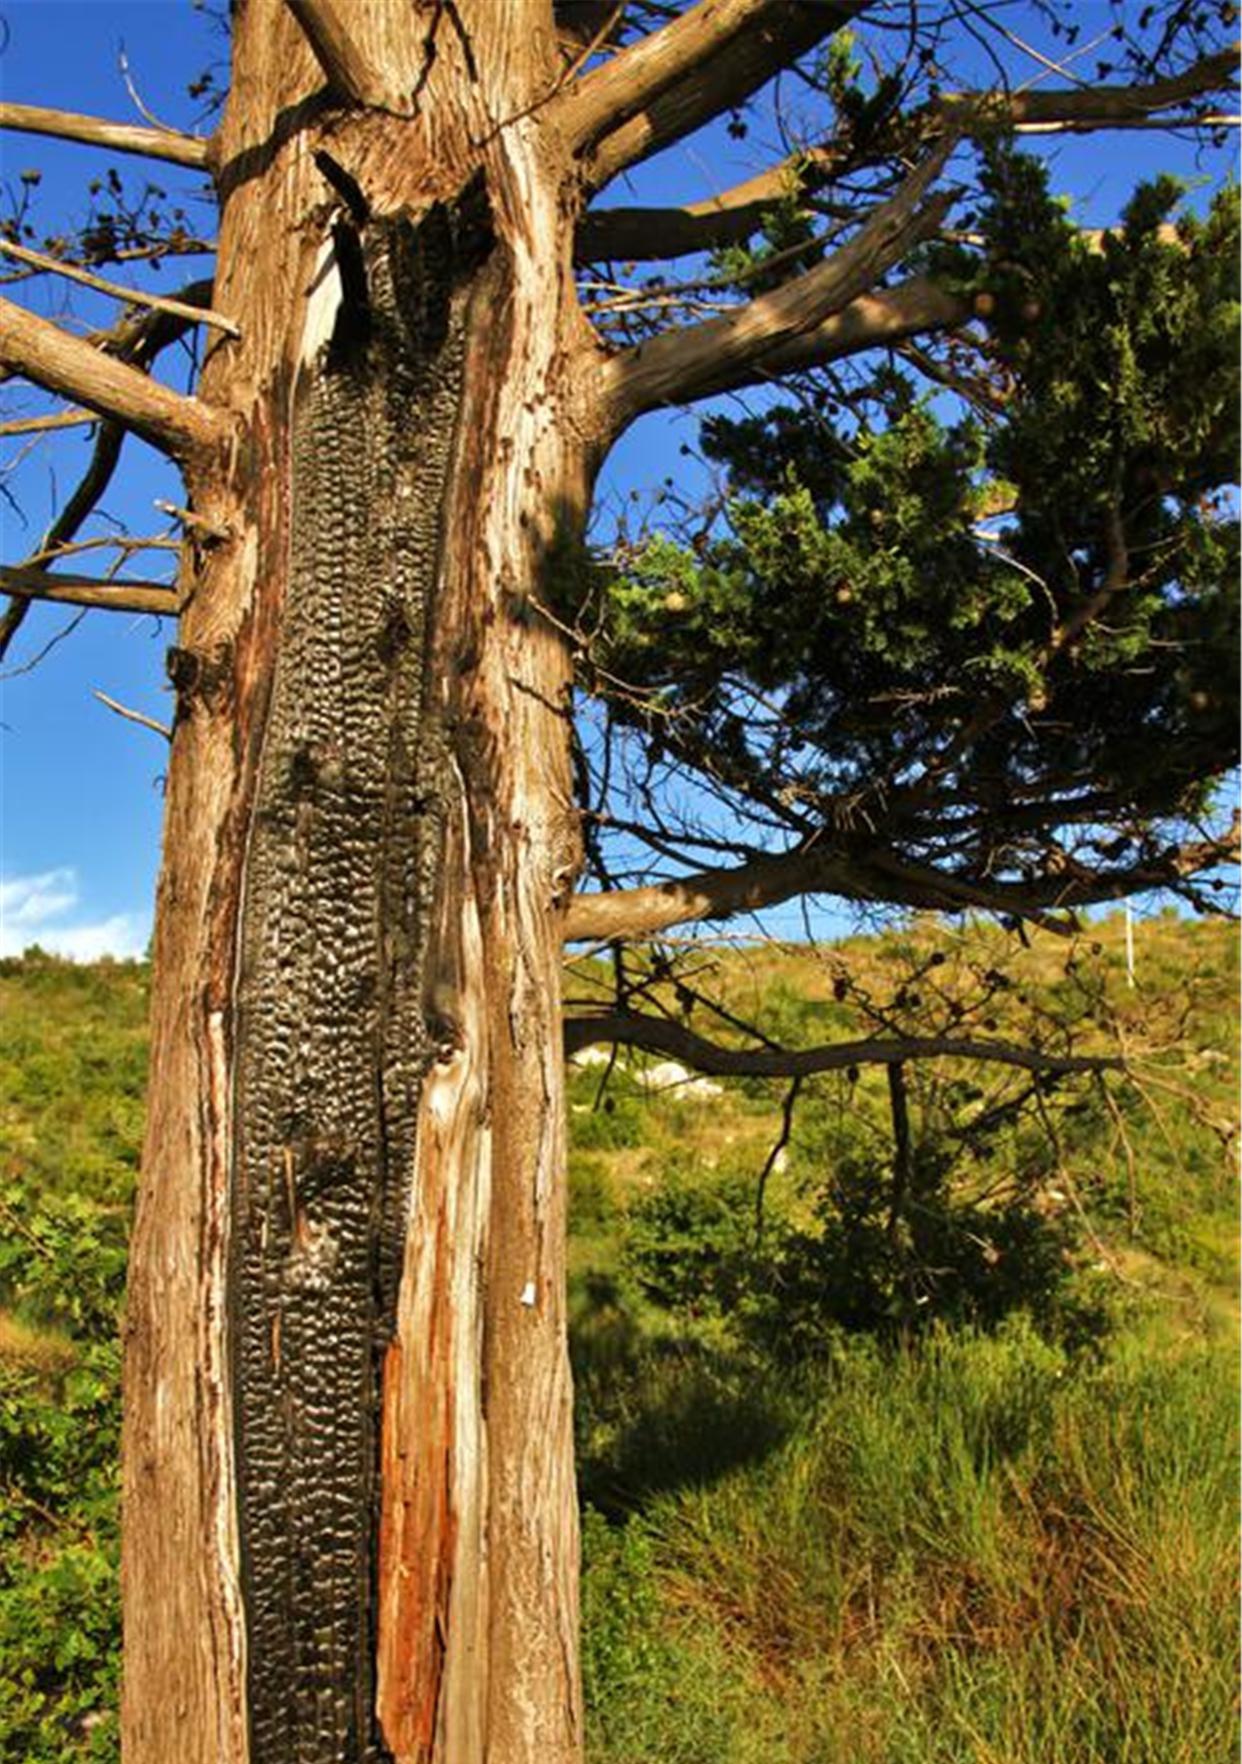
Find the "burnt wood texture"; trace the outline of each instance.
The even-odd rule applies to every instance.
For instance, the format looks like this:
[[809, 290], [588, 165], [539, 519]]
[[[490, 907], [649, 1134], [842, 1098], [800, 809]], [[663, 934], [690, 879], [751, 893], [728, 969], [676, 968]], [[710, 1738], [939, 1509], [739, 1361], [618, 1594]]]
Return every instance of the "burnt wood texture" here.
[[230, 1292], [242, 1581], [246, 1618], [252, 1764], [370, 1763], [387, 1757], [373, 1718], [377, 1427], [380, 1371], [392, 1327], [405, 1231], [421, 1079], [441, 1029], [428, 1012], [424, 967], [449, 788], [427, 672], [444, 539], [441, 518], [462, 390], [465, 292], [487, 246], [478, 220], [438, 205], [424, 217], [333, 231], [340, 297], [330, 338], [301, 370], [294, 391], [289, 573], [280, 644], [246, 856], [239, 971], [235, 1081], [238, 1140]]

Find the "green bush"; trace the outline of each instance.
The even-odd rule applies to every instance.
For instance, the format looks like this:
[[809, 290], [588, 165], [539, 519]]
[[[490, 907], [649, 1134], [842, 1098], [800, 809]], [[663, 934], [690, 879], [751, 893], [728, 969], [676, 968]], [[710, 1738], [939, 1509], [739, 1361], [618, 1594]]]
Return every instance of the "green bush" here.
[[119, 1345], [107, 1339], [80, 1350], [70, 1368], [54, 1376], [40, 1368], [7, 1369], [0, 1405], [0, 1479], [5, 1517], [0, 1523], [0, 1653], [5, 1669], [0, 1679], [0, 1756], [30, 1764], [68, 1764], [68, 1760], [116, 1758], [115, 1708], [120, 1656], [118, 1470], [120, 1406]]
[[754, 1184], [739, 1176], [711, 1181], [673, 1165], [662, 1172], [655, 1187], [631, 1204], [626, 1217], [623, 1257], [643, 1293], [656, 1305], [698, 1313], [726, 1313], [736, 1308], [751, 1282], [754, 1223]]
[[120, 1652], [118, 1483], [120, 1408], [120, 1352], [117, 1329], [126, 1258], [126, 1222], [120, 1211], [74, 1195], [34, 1197], [23, 1183], [10, 1182], [0, 1202], [5, 1230], [0, 1242], [0, 1292], [21, 1317], [62, 1331], [28, 1361], [6, 1361], [0, 1403], [0, 1653], [5, 1669], [0, 1682], [0, 1756], [30, 1764], [69, 1764], [69, 1760], [113, 1760], [117, 1755], [116, 1702]]
[[916, 1157], [912, 1191], [894, 1211], [891, 1174], [871, 1161], [845, 1159], [816, 1200], [813, 1228], [786, 1231], [775, 1244], [762, 1286], [749, 1308], [750, 1329], [766, 1349], [783, 1361], [816, 1354], [837, 1328], [884, 1337], [904, 1336], [947, 1323], [993, 1329], [1015, 1313], [1027, 1315], [1043, 1335], [1078, 1346], [1096, 1343], [1108, 1327], [1108, 1308], [1079, 1270], [1079, 1228], [1071, 1216], [1046, 1213], [1019, 1196], [988, 1207], [955, 1199], [949, 1160], [933, 1146]]
[[736, 1337], [783, 1366], [830, 1355], [839, 1331], [893, 1339], [948, 1322], [993, 1329], [1012, 1314], [1027, 1314], [1045, 1336], [1079, 1347], [1096, 1344], [1108, 1328], [1109, 1312], [1100, 1292], [1080, 1271], [1078, 1225], [1068, 1216], [1045, 1213], [1020, 1197], [989, 1206], [963, 1203], [954, 1196], [952, 1163], [934, 1143], [916, 1155], [910, 1191], [895, 1210], [891, 1169], [872, 1158], [844, 1154], [829, 1181], [815, 1192], [811, 1220], [797, 1227], [768, 1203], [762, 1238], [756, 1236], [755, 1179], [736, 1176], [709, 1178], [672, 1166], [655, 1189], [630, 1206], [625, 1223], [622, 1259], [648, 1301], [686, 1319], [730, 1318]]

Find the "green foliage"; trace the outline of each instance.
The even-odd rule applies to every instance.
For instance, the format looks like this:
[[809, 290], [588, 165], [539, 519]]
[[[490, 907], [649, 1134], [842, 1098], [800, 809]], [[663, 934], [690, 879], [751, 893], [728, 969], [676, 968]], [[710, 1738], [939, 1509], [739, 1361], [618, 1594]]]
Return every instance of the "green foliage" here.
[[119, 1310], [123, 1293], [130, 1198], [138, 1158], [146, 1068], [146, 969], [131, 963], [80, 967], [37, 954], [0, 964], [3, 1113], [0, 1129], [0, 1573], [0, 1756], [27, 1764], [65, 1764], [116, 1759], [119, 1644], [118, 1456], [120, 1412]]
[[[638, 1067], [619, 1063], [596, 1111], [600, 1072], [571, 1077], [572, 1337], [584, 1517], [584, 1655], [592, 1764], [831, 1764], [1191, 1764], [1226, 1756], [1234, 1735], [1236, 1423], [1228, 1342], [1236, 1331], [1231, 1184], [1217, 1136], [1171, 1092], [1157, 1113], [1138, 1092], [1115, 1091], [1136, 1167], [1128, 1169], [1112, 1114], [1092, 1094], [1060, 1111], [1062, 1150], [1094, 1229], [1119, 1253], [1148, 1257], [1160, 1297], [1105, 1307], [1114, 1329], [1082, 1354], [1076, 1307], [1117, 1286], [1069, 1215], [976, 1196], [969, 1149], [943, 1135], [989, 1105], [976, 1072], [958, 1066], [943, 1090], [910, 1074], [919, 1160], [901, 1233], [890, 1234], [891, 1144], [883, 1137], [885, 1086], [868, 1075], [808, 1087], [796, 1117], [788, 1170], [770, 1180], [761, 1253], [755, 1252], [755, 1178], [771, 1147], [774, 1097], [759, 1080], [707, 1103], [642, 1092]], [[138, 1137], [117, 1139], [109, 1094], [141, 1093], [144, 974], [136, 968], [73, 969], [41, 958], [1, 973], [8, 1060], [0, 1333], [0, 1757], [46, 1764], [116, 1760], [118, 1308], [127, 1188]], [[1018, 1010], [1017, 990], [1085, 1035], [1121, 996], [1134, 1036], [1181, 1035], [1159, 1070], [1223, 1120], [1234, 1097], [1229, 1057], [1237, 952], [1227, 928], [1167, 920], [1143, 929], [1138, 986], [1131, 995], [1104, 926], [1098, 980], [1060, 953], [991, 998], [988, 1011]], [[843, 998], [807, 955], [736, 972], [768, 1002], [763, 1026], [789, 1040], [851, 1031], [853, 999], [926, 960], [918, 932], [844, 945], [832, 958], [853, 976]], [[990, 1179], [1041, 1169], [1047, 1142], [1007, 1123], [982, 1141]], [[72, 1086], [115, 1157], [82, 1142], [63, 1091]], [[991, 972], [997, 934], [976, 930], [968, 941], [972, 967]]]
[[70, 1370], [52, 1378], [38, 1369], [7, 1370], [0, 1405], [0, 1484], [4, 1492], [5, 1519], [0, 1523], [0, 1654], [6, 1666], [0, 1685], [0, 1756], [37, 1764], [64, 1764], [77, 1759], [114, 1759], [117, 1755], [116, 1702], [119, 1673], [119, 1546], [116, 1480], [119, 1443], [119, 1352], [115, 1341], [107, 1340], [83, 1350]]
[[919, 1332], [947, 1322], [993, 1328], [1015, 1313], [1027, 1316], [1044, 1336], [1081, 1345], [1096, 1339], [1108, 1322], [1101, 1300], [1078, 1270], [1081, 1234], [1065, 1216], [1048, 1216], [1021, 1198], [1010, 1197], [998, 1206], [973, 1205], [954, 1199], [951, 1166], [930, 1147], [918, 1159], [914, 1192], [902, 1214], [892, 1215], [890, 1175], [869, 1163], [845, 1162], [817, 1198], [814, 1229], [788, 1231], [776, 1249], [750, 1324], [772, 1353], [785, 1358], [814, 1357], [835, 1326], [882, 1337]]
[[[711, 415], [702, 425], [702, 449], [729, 472], [726, 519], [684, 543], [670, 533], [652, 533], [601, 586], [596, 656], [616, 675], [652, 695], [614, 710], [644, 729], [649, 754], [703, 767], [758, 803], [793, 789], [800, 804], [867, 793], [871, 831], [901, 807], [884, 794], [909, 783], [983, 706], [989, 715], [944, 776], [957, 871], [992, 876], [1035, 864], [1081, 794], [1097, 827], [1192, 813], [1237, 756], [1233, 682], [1237, 647], [1238, 522], [1231, 495], [1238, 449], [1238, 192], [1225, 191], [1202, 220], [1179, 210], [1180, 187], [1165, 177], [1137, 191], [1115, 233], [1087, 237], [1070, 226], [1039, 162], [997, 142], [986, 152], [979, 207], [965, 217], [983, 246], [929, 248], [925, 267], [988, 315], [973, 358], [961, 345], [941, 366], [965, 396], [919, 390], [915, 373], [883, 364], [844, 383], [824, 378], [747, 416]], [[780, 717], [752, 715], [751, 691], [780, 706]], [[936, 835], [921, 818], [917, 836], [934, 852]], [[973, 841], [960, 828], [968, 812], [979, 830]], [[1044, 821], [1028, 806], [1047, 797]], [[839, 68], [842, 94], [858, 90]]]
[[36, 952], [21, 959], [0, 960], [0, 1185], [17, 1171], [31, 1193], [84, 1194], [100, 1204], [128, 1205], [137, 1168], [146, 1080], [147, 968], [137, 963], [72, 964]]
[[835, 1353], [841, 1331], [891, 1339], [948, 1323], [994, 1328], [1014, 1313], [1026, 1314], [1045, 1336], [1081, 1347], [1096, 1341], [1109, 1322], [1102, 1292], [1080, 1269], [1081, 1231], [1069, 1215], [1048, 1213], [1018, 1195], [988, 1206], [966, 1203], [955, 1194], [953, 1164], [944, 1145], [923, 1144], [915, 1161], [911, 1193], [895, 1212], [891, 1169], [873, 1155], [843, 1154], [828, 1178], [809, 1189], [809, 1216], [801, 1224], [770, 1213], [756, 1242], [754, 1179], [707, 1180], [672, 1168], [657, 1187], [631, 1204], [626, 1223], [624, 1262], [646, 1300], [683, 1319], [713, 1317], [730, 1321], [736, 1335], [779, 1363], [796, 1364]]
[[664, 1764], [717, 1764], [742, 1714], [738, 1689], [730, 1689], [725, 1660], [717, 1656], [712, 1674], [704, 1678], [702, 1653], [685, 1648], [666, 1620], [662, 1583], [657, 1570], [658, 1549], [649, 1533], [639, 1526], [614, 1529], [589, 1506], [583, 1517], [582, 1619], [584, 1692], [591, 1715], [591, 1755], [615, 1764], [644, 1764], [656, 1757]]
[[625, 1244], [625, 1259], [645, 1297], [668, 1310], [730, 1312], [741, 1301], [752, 1275], [754, 1184], [740, 1176], [714, 1183], [674, 1165], [664, 1171], [659, 1184], [635, 1201], [628, 1210]]

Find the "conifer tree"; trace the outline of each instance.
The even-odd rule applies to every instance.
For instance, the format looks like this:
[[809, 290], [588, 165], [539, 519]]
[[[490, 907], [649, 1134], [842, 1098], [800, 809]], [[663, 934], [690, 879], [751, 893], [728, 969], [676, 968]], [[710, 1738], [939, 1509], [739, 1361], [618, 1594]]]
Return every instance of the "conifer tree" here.
[[[857, 5], [853, 0], [507, 0], [236, 0], [227, 97], [210, 136], [105, 121], [4, 99], [0, 126], [186, 168], [209, 181], [220, 211], [213, 276], [168, 299], [141, 290], [117, 325], [84, 339], [13, 298], [0, 302], [0, 363], [94, 422], [91, 464], [37, 557], [4, 569], [6, 646], [38, 598], [175, 617], [169, 671], [176, 694], [154, 951], [153, 1078], [126, 1319], [124, 1752], [129, 1764], [310, 1764], [317, 1760], [541, 1764], [580, 1757], [575, 1508], [565, 1317], [561, 958], [567, 940], [624, 940], [812, 892], [1048, 922], [1057, 911], [1160, 884], [1192, 891], [1232, 847], [1205, 819], [1211, 780], [1227, 767], [1231, 421], [1232, 204], [1192, 220], [1167, 180], [1147, 186], [1104, 233], [1081, 234], [1051, 200], [1025, 135], [1220, 130], [1234, 76], [1231, 5], [1163, 4], [1111, 13], [1106, 50], [1081, 44], [1071, 7]], [[583, 543], [595, 476], [612, 443], [645, 411], [751, 390], [754, 408], [710, 417], [703, 449], [728, 472], [724, 502], [697, 526], [591, 558]], [[133, 433], [174, 459], [185, 481], [176, 581], [120, 585], [79, 574], [71, 546]], [[623, 173], [720, 118], [740, 135], [752, 104], [784, 137], [780, 160], [704, 200], [646, 210], [615, 201]], [[134, 251], [114, 169], [90, 232], [48, 253], [11, 222], [4, 249], [29, 269], [103, 283]], [[612, 887], [607, 831], [623, 830], [675, 876]], [[570, 1027], [570, 1036], [653, 1043], [652, 1019], [624, 1007]], [[190, 391], [159, 377], [167, 345], [197, 326], [207, 341]], [[615, 731], [632, 760], [633, 827], [598, 777]], [[573, 748], [574, 691], [604, 709], [608, 740]], [[673, 814], [659, 789], [687, 774], [720, 811]], [[610, 885], [575, 893], [585, 854]], [[729, 1062], [685, 1030], [686, 1057]]]

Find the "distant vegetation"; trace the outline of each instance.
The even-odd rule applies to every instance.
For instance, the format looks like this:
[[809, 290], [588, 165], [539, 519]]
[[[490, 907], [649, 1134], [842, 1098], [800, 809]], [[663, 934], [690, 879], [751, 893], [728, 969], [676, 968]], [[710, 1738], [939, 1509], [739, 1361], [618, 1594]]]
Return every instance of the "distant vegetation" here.
[[[1094, 932], [1097, 949], [1041, 937], [1025, 952], [997, 932], [912, 930], [813, 950], [700, 950], [665, 982], [669, 1008], [692, 1012], [700, 984], [774, 1038], [801, 1043], [955, 1022], [965, 1032], [1127, 1053], [1136, 1076], [1044, 1081], [949, 1060], [905, 1067], [911, 1145], [896, 1154], [886, 1073], [868, 1066], [806, 1080], [782, 1136], [786, 1087], [749, 1079], [706, 1094], [685, 1083], [652, 1087], [645, 1058], [576, 1066], [571, 1077], [571, 1300], [584, 1515], [584, 1645], [592, 1764], [1219, 1764], [1236, 1756], [1236, 1284], [1234, 1166], [1236, 945], [1231, 927], [1165, 918], [1140, 927], [1138, 986], [1126, 985], [1119, 920]], [[140, 964], [70, 965], [36, 954], [0, 964], [0, 1484], [0, 1757], [37, 1763], [116, 1758], [118, 1324], [142, 1113], [146, 971]], [[588, 967], [571, 984], [588, 993], [609, 977]]]

